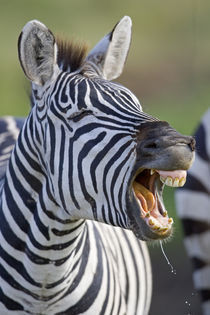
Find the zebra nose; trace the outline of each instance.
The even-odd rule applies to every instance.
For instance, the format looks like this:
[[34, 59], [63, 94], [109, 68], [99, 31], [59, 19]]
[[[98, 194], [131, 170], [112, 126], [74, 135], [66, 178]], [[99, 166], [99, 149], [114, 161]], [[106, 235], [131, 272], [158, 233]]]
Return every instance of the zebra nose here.
[[138, 148], [144, 156], [151, 156], [157, 154], [157, 153], [170, 147], [177, 147], [177, 149], [182, 146], [189, 147], [191, 152], [195, 151], [195, 146], [196, 142], [194, 138], [193, 137], [183, 136], [178, 136], [174, 135], [174, 136], [169, 135], [168, 137], [167, 135], [159, 138], [153, 138], [147, 139], [141, 142]]

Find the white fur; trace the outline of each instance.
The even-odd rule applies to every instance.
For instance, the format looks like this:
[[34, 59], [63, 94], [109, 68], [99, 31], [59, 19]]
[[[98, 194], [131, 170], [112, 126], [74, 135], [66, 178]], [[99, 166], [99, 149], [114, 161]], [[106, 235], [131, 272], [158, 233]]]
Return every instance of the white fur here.
[[210, 285], [210, 276], [209, 278], [210, 272], [210, 265], [208, 265], [203, 268], [196, 271], [195, 272], [193, 276], [196, 289], [209, 289]]
[[202, 307], [203, 313], [201, 314], [205, 315], [209, 315], [210, 305], [210, 300], [208, 301], [207, 301], [203, 303], [202, 302]]
[[192, 257], [196, 257], [202, 260], [207, 261], [210, 263], [210, 250], [206, 250], [207, 248], [209, 249], [210, 230], [199, 235], [195, 235], [187, 237], [186, 236], [185, 243], [189, 256]]
[[[180, 218], [187, 218], [205, 222], [208, 221], [209, 215], [209, 211], [210, 199], [208, 195], [202, 192], [196, 192], [188, 190], [179, 190], [178, 194], [176, 195], [177, 211]], [[210, 223], [210, 218], [209, 221]]]

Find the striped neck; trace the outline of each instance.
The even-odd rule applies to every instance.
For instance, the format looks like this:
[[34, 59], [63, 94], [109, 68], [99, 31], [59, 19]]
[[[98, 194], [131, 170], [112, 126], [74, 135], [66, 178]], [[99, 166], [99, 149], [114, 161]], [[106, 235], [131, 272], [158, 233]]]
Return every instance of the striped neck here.
[[18, 268], [24, 269], [24, 273], [26, 280], [30, 282], [33, 287], [33, 291], [40, 295], [46, 296], [45, 288], [48, 295], [59, 294], [60, 283], [62, 283], [62, 291], [66, 290], [74, 279], [74, 273], [75, 265], [80, 265], [83, 258], [81, 254], [84, 249], [88, 244], [86, 225], [85, 220], [71, 220], [69, 214], [59, 207], [53, 199], [49, 188], [49, 184], [42, 170], [35, 152], [35, 142], [29, 144], [26, 132], [30, 125], [30, 121], [28, 121], [23, 128], [11, 157], [7, 171], [2, 192], [2, 225], [4, 228], [2, 231], [4, 239], [12, 246], [15, 244], [14, 256], [22, 262]]

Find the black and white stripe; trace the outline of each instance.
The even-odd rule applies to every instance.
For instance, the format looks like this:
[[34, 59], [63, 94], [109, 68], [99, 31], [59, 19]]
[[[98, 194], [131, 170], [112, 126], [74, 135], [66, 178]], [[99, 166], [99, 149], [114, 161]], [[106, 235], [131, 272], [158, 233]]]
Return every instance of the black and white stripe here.
[[[23, 120], [19, 121], [9, 117], [1, 120], [1, 176], [2, 182], [0, 224], [0, 284], [0, 315], [13, 314], [127, 314], [148, 314], [151, 296], [151, 276], [150, 263], [146, 245], [137, 240], [132, 232], [84, 219], [92, 219], [120, 227], [127, 227], [127, 218], [124, 211], [125, 201], [120, 197], [126, 192], [121, 179], [126, 181], [130, 175], [130, 170], [133, 163], [135, 143], [134, 139], [138, 124], [145, 119], [155, 120], [145, 114], [139, 115], [141, 108], [136, 98], [125, 88], [114, 83], [109, 83], [103, 79], [92, 80], [77, 73], [60, 72], [54, 82], [43, 89], [33, 84], [32, 95], [32, 109], [22, 128]], [[26, 52], [20, 49], [20, 57]], [[21, 128], [17, 142], [15, 141]], [[15, 142], [15, 148], [11, 154]], [[21, 61], [23, 67], [26, 65]]]
[[15, 143], [19, 134], [20, 129], [21, 129], [24, 122], [24, 119], [18, 118], [14, 119], [13, 117], [7, 116], [8, 117], [0, 118], [0, 141], [1, 145], [0, 150], [0, 181], [1, 181], [5, 173], [6, 167]]
[[[71, 221], [67, 212], [62, 212], [52, 196], [56, 189], [61, 193], [61, 188], [52, 188], [53, 183], [47, 181], [41, 189], [41, 178], [46, 176], [38, 164], [38, 160], [44, 168], [46, 162], [40, 157], [41, 153], [38, 147], [41, 141], [41, 127], [38, 132], [39, 124], [33, 124], [33, 110], [21, 132], [8, 166], [6, 177], [2, 178], [4, 182], [2, 197], [0, 245], [1, 258], [0, 262], [1, 282], [0, 306], [1, 314], [79, 314], [84, 312], [91, 314], [148, 314], [151, 296], [151, 276], [150, 263], [146, 245], [137, 240], [133, 233], [96, 222], [80, 220]], [[18, 133], [18, 121], [10, 117], [1, 120], [4, 131], [9, 136], [11, 125], [16, 128], [12, 129]], [[61, 141], [57, 154], [61, 154], [65, 150], [69, 151], [73, 148], [64, 148], [64, 127], [61, 127]], [[56, 172], [56, 161], [52, 161], [49, 166], [52, 173]], [[106, 150], [113, 148], [111, 139], [102, 155], [106, 155]], [[86, 205], [89, 200], [84, 186], [84, 201]], [[117, 226], [122, 220], [116, 223], [117, 217], [108, 220]], [[65, 179], [60, 178], [61, 187], [65, 184]], [[93, 139], [95, 145], [99, 145], [100, 131], [97, 142]], [[56, 141], [48, 145], [57, 145]], [[95, 161], [95, 170], [99, 162]], [[89, 152], [93, 146], [89, 144]], [[100, 185], [96, 180], [96, 188]], [[29, 142], [29, 132], [32, 137]], [[7, 143], [2, 142], [3, 148]], [[61, 160], [65, 168], [65, 161]], [[51, 134], [55, 134], [55, 129]], [[77, 176], [81, 176], [78, 171]], [[115, 152], [114, 157], [118, 156]]]
[[[51, 315], [55, 314], [148, 315], [151, 297], [151, 268], [146, 244], [139, 240], [163, 239], [170, 235], [172, 222], [168, 217], [163, 205], [162, 196], [163, 185], [157, 172], [151, 175], [151, 169], [158, 167], [163, 170], [183, 168], [185, 171], [190, 165], [193, 157], [194, 143], [190, 137], [180, 135], [165, 122], [161, 122], [143, 112], [139, 101], [128, 89], [111, 81], [120, 75], [128, 52], [131, 36], [131, 19], [125, 16], [115, 27], [112, 32], [104, 37], [84, 60], [82, 55], [76, 62], [77, 68], [73, 67], [74, 60], [69, 63], [63, 60], [51, 31], [43, 24], [35, 20], [26, 24], [19, 38], [18, 47], [20, 62], [24, 72], [32, 84], [31, 111], [25, 122], [10, 118], [2, 119], [3, 134], [0, 138], [0, 152], [2, 153], [0, 203], [0, 314], [34, 314]], [[142, 175], [142, 182], [137, 183], [144, 191], [141, 196], [145, 199], [146, 207], [152, 199], [153, 207], [146, 215], [142, 203], [135, 196], [134, 181]], [[182, 157], [182, 162], [177, 161], [177, 154]], [[21, 129], [16, 143], [17, 132]], [[77, 56], [77, 50], [71, 56]], [[147, 201], [146, 191], [149, 196]]]
[[194, 270], [193, 279], [195, 287], [199, 292], [201, 296], [203, 310], [203, 314], [208, 315], [210, 314], [210, 180], [209, 182], [210, 174], [210, 108], [205, 114], [195, 134], [197, 149], [195, 161], [189, 172], [187, 181], [184, 187], [178, 191], [176, 195], [178, 214], [182, 220], [185, 234], [185, 243], [188, 254], [191, 258]]

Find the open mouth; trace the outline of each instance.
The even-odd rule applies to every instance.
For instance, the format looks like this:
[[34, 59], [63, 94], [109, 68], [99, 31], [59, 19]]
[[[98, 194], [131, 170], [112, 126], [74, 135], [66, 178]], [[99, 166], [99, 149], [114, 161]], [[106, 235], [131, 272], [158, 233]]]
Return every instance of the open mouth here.
[[168, 217], [168, 214], [165, 208], [162, 197], [163, 191], [165, 185], [172, 187], [180, 187], [185, 184], [187, 172], [183, 170], [169, 171], [164, 171], [152, 169], [144, 169], [139, 172], [134, 179], [132, 185], [133, 192], [136, 200], [139, 206], [140, 216], [146, 223], [151, 231], [163, 238], [164, 237], [168, 236], [171, 230], [173, 222], [173, 219]]

